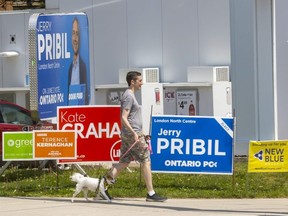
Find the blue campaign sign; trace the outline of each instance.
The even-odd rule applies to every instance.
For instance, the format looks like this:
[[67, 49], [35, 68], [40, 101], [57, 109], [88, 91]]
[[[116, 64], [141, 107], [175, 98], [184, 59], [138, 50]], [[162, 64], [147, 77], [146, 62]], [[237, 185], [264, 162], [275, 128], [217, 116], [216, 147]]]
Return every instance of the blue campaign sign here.
[[152, 136], [151, 140], [152, 150], [151, 158], [152, 162], [152, 171], [155, 172], [178, 173], [192, 173], [215, 174], [233, 174], [233, 126], [234, 118], [228, 118], [204, 117], [172, 116], [152, 116]]
[[38, 91], [38, 106], [40, 118], [52, 118], [57, 116], [57, 106], [78, 105], [86, 105], [90, 103], [90, 75], [89, 52], [89, 42], [88, 19], [86, 13], [71, 13], [67, 14], [39, 14], [36, 25], [37, 63]]

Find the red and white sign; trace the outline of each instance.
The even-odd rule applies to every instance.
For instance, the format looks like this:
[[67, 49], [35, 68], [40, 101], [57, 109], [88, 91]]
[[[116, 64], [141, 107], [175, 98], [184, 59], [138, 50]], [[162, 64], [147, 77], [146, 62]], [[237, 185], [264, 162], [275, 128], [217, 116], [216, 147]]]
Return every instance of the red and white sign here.
[[79, 106], [75, 107], [71, 106], [62, 107], [58, 107], [57, 111], [58, 123], [58, 130], [75, 130], [77, 139], [77, 159], [73, 160], [60, 160], [59, 163], [70, 163], [93, 162], [111, 162], [119, 160], [121, 143], [120, 132], [121, 128], [120, 117], [120, 106], [112, 105], [108, 106]]

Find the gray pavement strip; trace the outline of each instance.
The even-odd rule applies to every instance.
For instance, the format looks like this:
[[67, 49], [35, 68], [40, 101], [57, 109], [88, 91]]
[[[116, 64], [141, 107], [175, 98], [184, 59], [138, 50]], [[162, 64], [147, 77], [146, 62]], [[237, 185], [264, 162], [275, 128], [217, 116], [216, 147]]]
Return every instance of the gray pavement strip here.
[[[78, 197], [72, 204], [70, 198], [51, 198], [43, 197], [39, 198], [31, 197], [22, 197], [8, 198], [0, 197], [0, 216], [12, 215], [13, 211], [18, 212], [21, 210], [21, 216], [31, 215], [40, 209], [42, 210], [52, 208], [54, 213], [62, 213], [58, 215], [62, 215], [64, 211], [67, 215], [74, 215], [78, 214], [78, 211], [83, 213], [86, 211], [93, 209], [97, 212], [106, 212], [104, 214], [121, 216], [132, 212], [137, 212], [137, 215], [146, 215], [148, 212], [150, 216], [155, 215], [159, 216], [164, 215], [233, 215], [276, 216], [281, 216], [288, 215], [288, 199], [170, 199], [163, 203], [147, 202], [142, 198], [120, 198], [115, 199], [110, 203], [104, 200], [95, 200], [87, 201], [83, 198]], [[49, 215], [44, 213], [38, 215]], [[98, 216], [103, 214], [94, 214]], [[10, 206], [8, 202], [12, 203]]]

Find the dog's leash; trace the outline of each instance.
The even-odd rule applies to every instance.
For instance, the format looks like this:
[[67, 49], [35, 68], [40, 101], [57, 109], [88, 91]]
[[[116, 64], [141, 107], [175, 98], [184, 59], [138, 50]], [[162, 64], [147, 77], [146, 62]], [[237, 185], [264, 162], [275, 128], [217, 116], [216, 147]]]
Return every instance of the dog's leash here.
[[[146, 143], [148, 144], [148, 148], [151, 153], [152, 153], [151, 140], [151, 136], [149, 135], [143, 135]], [[120, 158], [119, 159], [119, 160], [123, 158], [136, 144], [137, 143], [138, 143], [140, 139], [138, 138], [139, 139], [135, 141], [128, 149], [124, 154], [122, 154]], [[148, 140], [150, 141], [147, 141]]]
[[102, 176], [101, 176], [98, 178], [99, 180], [96, 190], [95, 191], [97, 197], [99, 193], [100, 182], [101, 183]]
[[124, 154], [122, 154], [120, 158], [119, 159], [119, 160], [123, 158], [135, 145], [135, 144], [139, 142], [139, 139], [135, 141], [128, 149]]
[[101, 196], [102, 198], [107, 200], [106, 197], [103, 197], [104, 195], [103, 196], [99, 189], [100, 187], [100, 186], [102, 179], [104, 180], [103, 185], [104, 183], [104, 190], [105, 190], [104, 192], [106, 196], [110, 199], [111, 202], [112, 198], [108, 192], [107, 188], [105, 184], [109, 185], [108, 184], [106, 177], [101, 176], [100, 175], [99, 180], [97, 187], [95, 191], [96, 197], [97, 197]]

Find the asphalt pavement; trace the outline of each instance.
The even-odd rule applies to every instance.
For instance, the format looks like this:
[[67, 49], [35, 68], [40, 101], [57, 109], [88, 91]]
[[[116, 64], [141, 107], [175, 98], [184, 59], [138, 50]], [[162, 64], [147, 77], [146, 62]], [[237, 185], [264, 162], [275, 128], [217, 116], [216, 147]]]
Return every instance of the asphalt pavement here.
[[93, 200], [87, 201], [83, 198], [77, 197], [73, 204], [69, 198], [47, 198], [19, 197], [0, 197], [0, 216], [67, 216], [103, 215], [112, 216], [157, 216], [188, 216], [195, 215], [204, 216], [211, 215], [216, 216], [221, 215], [226, 216], [230, 215], [237, 216], [253, 215], [254, 216], [288, 216], [288, 199], [169, 199], [165, 202], [161, 203], [150, 202], [146, 202], [144, 198], [127, 198], [115, 199], [110, 203], [104, 200]]

